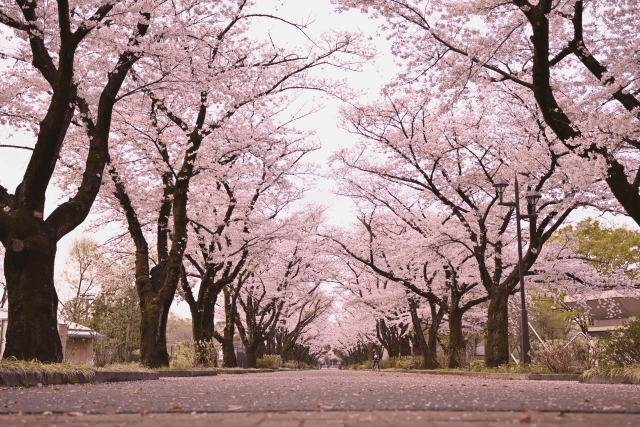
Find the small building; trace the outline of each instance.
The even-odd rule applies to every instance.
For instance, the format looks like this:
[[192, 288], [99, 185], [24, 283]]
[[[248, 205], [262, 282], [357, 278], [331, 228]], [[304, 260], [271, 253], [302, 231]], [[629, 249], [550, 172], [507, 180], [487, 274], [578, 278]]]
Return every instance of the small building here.
[[588, 331], [589, 335], [593, 337], [602, 337], [605, 331], [614, 330], [620, 327], [625, 323], [636, 319], [640, 314], [640, 297], [632, 297], [624, 296], [612, 291], [608, 291], [595, 296], [591, 296], [584, 302], [589, 310], [585, 309], [584, 304], [580, 304], [574, 300], [565, 298], [565, 303], [571, 308], [584, 313], [589, 318]]
[[93, 360], [91, 348], [94, 340], [98, 335], [95, 331], [85, 326], [72, 322], [58, 323], [58, 328], [63, 348], [64, 360], [75, 363], [93, 364]]
[[[98, 335], [95, 331], [85, 326], [70, 322], [64, 323], [58, 321], [58, 330], [60, 337], [63, 350], [64, 360], [71, 362], [78, 363], [93, 364], [91, 348], [93, 341]], [[5, 308], [0, 308], [0, 360], [2, 357], [6, 344], [6, 334], [8, 322], [8, 310]]]

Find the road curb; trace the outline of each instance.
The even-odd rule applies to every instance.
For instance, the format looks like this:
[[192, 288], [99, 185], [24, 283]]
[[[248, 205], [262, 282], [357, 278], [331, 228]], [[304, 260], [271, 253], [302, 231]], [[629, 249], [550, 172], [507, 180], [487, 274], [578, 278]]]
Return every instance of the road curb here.
[[625, 384], [636, 385], [640, 384], [639, 382], [635, 382], [631, 379], [623, 377], [612, 377], [596, 376], [586, 378], [580, 378], [580, 383], [591, 384]]
[[390, 371], [394, 372], [410, 373], [428, 375], [445, 375], [471, 377], [489, 379], [518, 380], [534, 380], [557, 381], [580, 381], [582, 375], [576, 374], [541, 374], [509, 373], [496, 373], [474, 372], [433, 371], [404, 370], [402, 371]]
[[238, 369], [218, 369], [214, 370], [158, 370], [159, 377], [197, 377], [223, 375], [233, 375], [265, 373], [270, 373], [282, 371], [291, 371], [293, 370], [267, 369], [252, 369], [248, 370]]
[[61, 373], [57, 374], [43, 375], [37, 372], [27, 372], [23, 373], [11, 372], [0, 372], [0, 385], [12, 387], [23, 386], [52, 385], [81, 383], [102, 382], [115, 382], [132, 381], [155, 380], [159, 379], [158, 372], [142, 372], [96, 371], [92, 375], [78, 374], [71, 376]]

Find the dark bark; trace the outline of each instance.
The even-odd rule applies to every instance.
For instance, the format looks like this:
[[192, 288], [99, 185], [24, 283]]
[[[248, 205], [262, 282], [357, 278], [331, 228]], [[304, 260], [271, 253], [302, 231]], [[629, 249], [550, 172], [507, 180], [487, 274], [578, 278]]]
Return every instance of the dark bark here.
[[447, 350], [449, 368], [457, 368], [463, 365], [466, 349], [466, 343], [463, 332], [463, 317], [466, 312], [478, 305], [489, 300], [489, 295], [488, 295], [471, 300], [462, 306], [462, 298], [479, 285], [478, 283], [468, 284], [458, 282], [458, 270], [450, 263], [445, 269], [446, 284], [450, 291], [450, 295], [446, 305], [448, 312], [449, 336], [449, 342]]
[[[28, 37], [33, 57], [32, 63], [51, 87], [51, 99], [44, 118], [40, 123], [36, 144], [22, 180], [13, 196], [0, 185], [0, 241], [7, 250], [5, 257], [9, 311], [6, 348], [3, 357], [15, 357], [19, 359], [37, 359], [43, 362], [59, 362], [62, 358], [61, 344], [57, 329], [57, 296], [54, 286], [53, 268], [57, 241], [81, 224], [88, 214], [101, 186], [104, 168], [108, 159], [108, 142], [113, 108], [117, 94], [131, 68], [139, 58], [139, 54], [125, 51], [109, 74], [107, 82], [101, 93], [94, 113], [95, 121], [90, 118], [90, 106], [78, 96], [74, 72], [74, 59], [77, 47], [83, 40], [111, 11], [113, 4], [102, 6], [73, 33], [70, 27], [69, 5], [67, 1], [58, 1], [60, 38], [59, 52], [52, 55], [46, 46], [36, 11], [36, 1], [20, 4], [25, 23], [3, 15], [2, 22]], [[82, 181], [76, 193], [72, 198], [58, 206], [46, 220], [42, 218], [47, 190], [76, 107], [80, 110], [89, 138], [89, 148]], [[130, 47], [137, 46], [139, 38], [146, 33], [150, 16], [146, 14], [144, 22], [139, 23], [129, 42]], [[57, 68], [52, 56], [57, 57]]]
[[[21, 236], [25, 245], [19, 252], [9, 246], [4, 261], [4, 268], [7, 281], [7, 289], [9, 301], [8, 312], [8, 320], [10, 327], [7, 331], [4, 358], [12, 356], [22, 360], [36, 360], [51, 362], [61, 362], [63, 357], [62, 347], [57, 327], [57, 314], [58, 300], [53, 280], [56, 248], [56, 240], [38, 229], [45, 224], [37, 224], [38, 220], [28, 218], [22, 229], [28, 229], [28, 223], [34, 231], [29, 235], [24, 232]], [[32, 292], [36, 283], [38, 293]], [[13, 247], [20, 248], [15, 243]], [[14, 237], [11, 241], [17, 241]]]
[[[140, 309], [141, 307], [141, 340], [140, 344], [141, 360], [146, 366], [153, 367], [169, 366], [169, 356], [167, 351], [166, 330], [168, 315], [173, 299], [165, 298], [164, 299], [158, 298], [148, 299], [143, 305], [141, 297]], [[156, 282], [154, 287], [158, 287], [162, 285], [164, 277], [152, 278], [152, 281]], [[161, 274], [162, 270], [157, 271]]]
[[236, 319], [238, 315], [236, 302], [237, 296], [237, 291], [230, 290], [226, 285], [223, 290], [225, 305], [225, 326], [222, 335], [215, 331], [213, 335], [216, 340], [221, 343], [223, 354], [223, 367], [233, 368], [238, 366], [234, 347], [234, 340]]
[[[550, 77], [552, 64], [549, 58], [549, 48], [551, 36], [548, 17], [552, 7], [552, 0], [543, 0], [532, 6], [527, 0], [515, 0], [514, 3], [521, 7], [527, 6], [529, 10], [525, 13], [533, 32], [531, 38], [534, 48], [532, 73], [533, 93], [546, 123], [564, 144], [575, 153], [584, 158], [592, 158], [595, 154], [607, 162], [607, 173], [605, 179], [614, 196], [632, 219], [640, 226], [640, 195], [633, 179], [629, 180], [624, 167], [605, 146], [593, 144], [586, 149], [574, 140], [583, 136], [569, 117], [559, 106], [550, 82]], [[573, 53], [593, 75], [605, 85], [616, 87], [615, 77], [607, 76], [607, 70], [588, 50], [583, 39], [582, 22], [583, 6], [581, 1], [576, 1], [574, 16], [571, 20], [574, 27], [574, 38], [569, 44], [567, 52]], [[612, 95], [623, 107], [634, 114], [638, 119], [640, 103], [633, 95], [624, 92], [619, 86]]]
[[[233, 262], [219, 263], [211, 262], [210, 255], [215, 249], [213, 242], [208, 248], [201, 246], [204, 263], [204, 268], [191, 255], [185, 256], [195, 268], [198, 276], [201, 279], [197, 301], [187, 279], [186, 272], [183, 268], [181, 283], [182, 293], [189, 306], [192, 317], [192, 329], [194, 341], [211, 342], [214, 338], [214, 317], [217, 300], [224, 287], [232, 283], [240, 274], [249, 252], [244, 250], [239, 260], [234, 264]], [[199, 354], [198, 358], [200, 363], [206, 363], [208, 356], [206, 347], [198, 346]], [[197, 233], [200, 227], [195, 227]]]
[[462, 327], [462, 321], [463, 313], [459, 310], [451, 310], [449, 313], [449, 339], [448, 356], [449, 354], [448, 368], [456, 368], [461, 367], [464, 359], [466, 348], [466, 341], [465, 343]]
[[245, 368], [257, 368], [257, 350], [258, 344], [252, 341], [248, 347], [245, 343]]
[[267, 293], [263, 290], [258, 297], [254, 287], [248, 291], [246, 301], [239, 297], [237, 302], [241, 305], [245, 315], [245, 320], [244, 325], [239, 316], [236, 317], [236, 326], [245, 348], [246, 356], [246, 361], [245, 368], [256, 368], [257, 353], [258, 347], [268, 339], [271, 331], [276, 326], [282, 310], [283, 302], [269, 301], [262, 306], [261, 305]]
[[[188, 283], [186, 276], [186, 272], [183, 271], [183, 276], [181, 280], [181, 285], [185, 301], [189, 304], [192, 320], [192, 332], [194, 342], [203, 344], [212, 342], [214, 338], [214, 321], [215, 307], [220, 291], [216, 292], [204, 292], [205, 295], [196, 302], [193, 297], [191, 288]], [[198, 352], [198, 364], [206, 364], [208, 360], [208, 351], [206, 347], [202, 345], [195, 345]], [[200, 286], [204, 287], [202, 281]]]
[[406, 344], [408, 343], [408, 338], [406, 334], [408, 329], [408, 325], [400, 324], [397, 326], [388, 326], [384, 319], [379, 319], [376, 323], [376, 330], [377, 338], [387, 351], [389, 357], [397, 357], [406, 355], [410, 355], [410, 348], [407, 354]]
[[509, 363], [508, 317], [508, 304], [509, 292], [503, 289], [496, 289], [489, 302], [488, 316], [485, 328], [485, 354], [484, 359], [486, 367], [497, 367], [501, 365]]
[[[140, 298], [141, 318], [141, 363], [150, 367], [168, 366], [168, 355], [166, 347], [166, 323], [170, 306], [184, 271], [182, 261], [188, 238], [187, 227], [188, 223], [187, 206], [190, 182], [194, 172], [194, 166], [203, 138], [201, 133], [207, 113], [206, 104], [207, 94], [203, 92], [201, 96], [201, 103], [193, 130], [185, 135], [189, 145], [184, 155], [181, 166], [174, 179], [173, 170], [166, 171], [162, 173], [163, 198], [160, 208], [157, 223], [156, 247], [158, 255], [157, 265], [150, 270], [150, 262], [148, 244], [124, 183], [120, 179], [114, 165], [109, 170], [115, 185], [115, 195], [125, 213], [129, 231], [136, 247], [136, 287]], [[165, 109], [165, 113], [179, 126], [185, 126], [182, 121]], [[158, 146], [164, 159], [169, 157], [166, 147], [159, 141]], [[152, 113], [156, 113], [157, 101], [152, 99]], [[170, 217], [173, 217], [173, 228], [171, 234], [168, 226]]]
[[296, 345], [298, 340], [309, 325], [323, 313], [324, 313], [328, 306], [323, 304], [319, 299], [308, 308], [307, 302], [300, 307], [296, 324], [290, 331], [282, 327], [273, 329], [272, 336], [276, 339], [268, 339], [268, 341], [277, 341], [277, 350], [275, 354], [279, 354], [283, 361], [290, 360], [289, 354]]
[[410, 302], [410, 310], [413, 326], [416, 346], [420, 352], [423, 358], [423, 364], [422, 368], [427, 369], [435, 369], [439, 367], [437, 360], [436, 347], [437, 334], [438, 316], [432, 317], [432, 322], [431, 327], [426, 327], [429, 340], [425, 339], [422, 319], [420, 319], [417, 313], [418, 304], [413, 298]]

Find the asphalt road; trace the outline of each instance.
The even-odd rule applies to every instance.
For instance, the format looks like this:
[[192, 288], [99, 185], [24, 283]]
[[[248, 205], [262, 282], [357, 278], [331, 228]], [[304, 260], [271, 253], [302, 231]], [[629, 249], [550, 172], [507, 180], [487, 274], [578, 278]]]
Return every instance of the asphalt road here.
[[[156, 381], [34, 387], [29, 389], [11, 388], [0, 390], [0, 414], [14, 414], [10, 416], [0, 416], [0, 426], [25, 414], [40, 414], [40, 418], [63, 416], [64, 422], [87, 422], [90, 414], [136, 414], [140, 422], [162, 425], [159, 420], [179, 416], [197, 416], [245, 413], [244, 418], [250, 425], [258, 425], [256, 419], [249, 422], [249, 418], [261, 412], [260, 426], [271, 418], [264, 413], [293, 412], [300, 414], [323, 413], [359, 413], [382, 414], [396, 412], [413, 416], [421, 412], [429, 416], [445, 411], [467, 416], [510, 412], [511, 421], [525, 419], [527, 413], [544, 413], [560, 422], [576, 421], [577, 425], [586, 425], [575, 416], [590, 413], [621, 414], [634, 425], [640, 425], [640, 385], [603, 385], [568, 382], [500, 380], [404, 373], [322, 370], [188, 378], [167, 378]], [[39, 418], [32, 415], [20, 424], [30, 423]], [[153, 423], [147, 415], [158, 418]], [[612, 425], [610, 421], [603, 421], [603, 425]], [[303, 425], [297, 421], [290, 425]]]

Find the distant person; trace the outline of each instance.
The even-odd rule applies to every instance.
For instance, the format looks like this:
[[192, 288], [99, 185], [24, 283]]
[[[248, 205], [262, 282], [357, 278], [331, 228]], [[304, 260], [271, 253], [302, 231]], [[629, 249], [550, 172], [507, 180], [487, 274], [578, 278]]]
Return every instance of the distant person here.
[[373, 371], [375, 371], [377, 366], [377, 368], [379, 372], [380, 370], [379, 358], [377, 354], [374, 354], [373, 361]]

